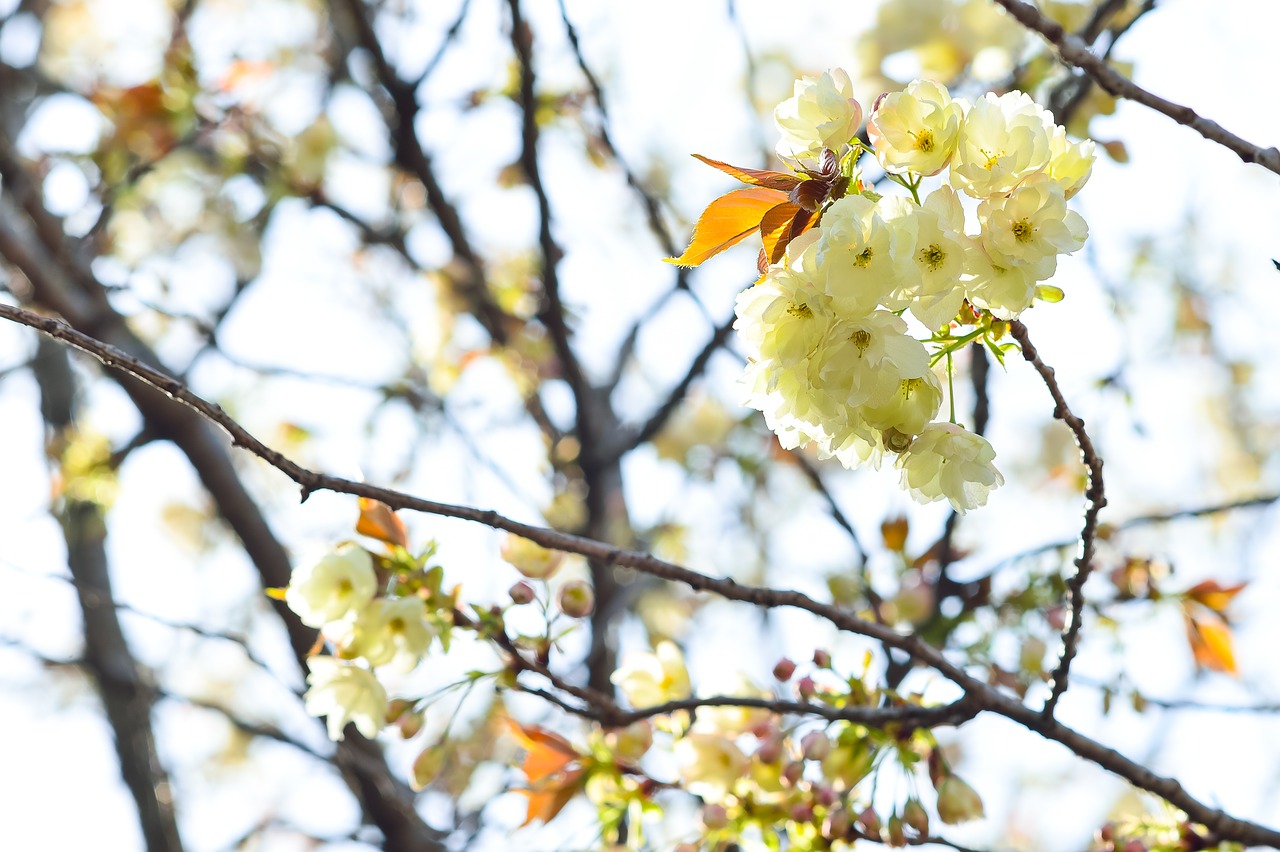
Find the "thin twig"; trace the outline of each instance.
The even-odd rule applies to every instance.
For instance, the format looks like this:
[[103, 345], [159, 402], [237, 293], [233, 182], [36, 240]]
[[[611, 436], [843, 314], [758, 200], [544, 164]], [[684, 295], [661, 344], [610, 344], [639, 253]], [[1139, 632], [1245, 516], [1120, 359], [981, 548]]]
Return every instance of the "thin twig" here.
[[1231, 150], [1247, 163], [1255, 163], [1280, 175], [1280, 150], [1275, 146], [1264, 148], [1231, 133], [1217, 123], [1199, 115], [1192, 109], [1153, 94], [1118, 72], [1089, 50], [1085, 42], [1023, 0], [994, 0], [1027, 28], [1040, 34], [1055, 47], [1062, 60], [1080, 69], [1090, 76], [1106, 91], [1116, 97], [1130, 100], [1148, 107], [1195, 131], [1205, 138]]
[[703, 374], [713, 355], [723, 347], [732, 330], [736, 317], [731, 316], [716, 328], [712, 336], [692, 361], [684, 376], [672, 389], [663, 402], [642, 425], [627, 433], [608, 451], [611, 456], [617, 457], [651, 439], [659, 433], [684, 400], [692, 384]]
[[1102, 474], [1102, 461], [1085, 429], [1084, 421], [1071, 412], [1057, 382], [1053, 368], [1044, 363], [1031, 341], [1025, 325], [1020, 320], [1011, 323], [1011, 333], [1020, 345], [1023, 358], [1033, 366], [1048, 389], [1055, 403], [1053, 416], [1066, 424], [1072, 433], [1089, 473], [1084, 520], [1080, 535], [1078, 555], [1074, 562], [1076, 570], [1067, 581], [1070, 610], [1069, 620], [1063, 635], [1063, 648], [1059, 662], [1053, 673], [1051, 693], [1042, 710], [1045, 718], [1051, 718], [1058, 701], [1067, 688], [1070, 665], [1078, 649], [1085, 602], [1083, 588], [1092, 569], [1099, 513], [1107, 502]]

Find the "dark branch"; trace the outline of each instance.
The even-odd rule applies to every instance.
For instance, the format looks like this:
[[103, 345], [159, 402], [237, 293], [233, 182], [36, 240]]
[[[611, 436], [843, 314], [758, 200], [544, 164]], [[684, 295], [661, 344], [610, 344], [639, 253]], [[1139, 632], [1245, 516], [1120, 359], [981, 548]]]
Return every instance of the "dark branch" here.
[[1067, 688], [1070, 665], [1078, 649], [1085, 602], [1083, 588], [1093, 567], [1095, 543], [1098, 527], [1098, 514], [1107, 503], [1102, 475], [1102, 461], [1085, 429], [1084, 421], [1072, 413], [1057, 383], [1053, 368], [1044, 363], [1030, 340], [1025, 324], [1015, 320], [1011, 325], [1011, 333], [1021, 347], [1023, 358], [1033, 366], [1048, 389], [1055, 403], [1053, 418], [1061, 420], [1070, 428], [1089, 473], [1083, 526], [1081, 530], [1079, 552], [1074, 562], [1076, 570], [1067, 581], [1070, 615], [1063, 636], [1063, 648], [1060, 660], [1053, 673], [1051, 693], [1042, 711], [1046, 718], [1051, 718], [1057, 702]]

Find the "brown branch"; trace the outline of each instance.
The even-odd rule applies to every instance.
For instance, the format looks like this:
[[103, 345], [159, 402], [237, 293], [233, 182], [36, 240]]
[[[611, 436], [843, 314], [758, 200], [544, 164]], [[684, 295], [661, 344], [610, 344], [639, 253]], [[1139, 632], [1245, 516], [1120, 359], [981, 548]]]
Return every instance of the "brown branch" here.
[[577, 436], [584, 452], [595, 453], [607, 422], [596, 422], [595, 392], [584, 372], [570, 341], [571, 333], [567, 325], [567, 312], [561, 298], [558, 265], [563, 253], [552, 235], [552, 214], [549, 197], [542, 179], [538, 158], [539, 132], [537, 117], [538, 108], [534, 67], [532, 29], [522, 17], [519, 0], [508, 0], [511, 19], [511, 42], [520, 69], [519, 104], [521, 115], [521, 141], [520, 165], [526, 180], [534, 193], [538, 209], [538, 237], [542, 270], [542, 305], [537, 316], [548, 332], [563, 374], [575, 400]]
[[1093, 567], [1095, 544], [1098, 528], [1098, 514], [1107, 503], [1102, 475], [1102, 461], [1085, 429], [1084, 421], [1072, 413], [1057, 383], [1054, 369], [1043, 362], [1030, 339], [1025, 324], [1015, 320], [1011, 325], [1011, 334], [1020, 345], [1023, 358], [1034, 367], [1056, 403], [1052, 415], [1066, 424], [1072, 433], [1089, 473], [1084, 520], [1079, 539], [1079, 551], [1074, 563], [1076, 569], [1067, 582], [1070, 611], [1069, 619], [1063, 634], [1063, 648], [1059, 662], [1053, 673], [1051, 693], [1041, 712], [1050, 719], [1058, 701], [1067, 688], [1070, 666], [1079, 646], [1085, 600], [1083, 588]]
[[[141, 672], [124, 635], [112, 594], [106, 546], [105, 508], [95, 502], [64, 496], [52, 510], [64, 533], [67, 567], [82, 613], [85, 667], [93, 674], [108, 722], [112, 728], [121, 775], [135, 802], [141, 829], [148, 852], [181, 852], [183, 845], [178, 829], [170, 782], [157, 750], [152, 721], [155, 691]], [[50, 348], [45, 338], [40, 338], [32, 368], [42, 396], [40, 408], [52, 440], [51, 449], [64, 445], [64, 433], [74, 423], [76, 404], [76, 382], [65, 347]]]
[[[825, 620], [841, 631], [862, 635], [913, 656], [959, 686], [978, 710], [995, 713], [1062, 745], [1079, 756], [1170, 802], [1222, 838], [1247, 844], [1280, 846], [1280, 831], [1233, 817], [1194, 798], [1174, 779], [1158, 775], [1145, 766], [1027, 706], [968, 673], [916, 636], [899, 634], [891, 628], [861, 618], [835, 605], [824, 604], [800, 592], [745, 585], [728, 578], [711, 577], [642, 552], [624, 550], [600, 541], [521, 523], [489, 510], [432, 501], [388, 489], [308, 470], [262, 443], [218, 407], [196, 395], [179, 382], [122, 351], [71, 328], [64, 322], [0, 303], [0, 316], [57, 338], [159, 390], [227, 431], [233, 442], [273, 466], [300, 486], [304, 498], [319, 490], [373, 498], [395, 509], [404, 509], [471, 521], [521, 536], [549, 548], [580, 554], [604, 566], [622, 566], [731, 600], [766, 608], [797, 608]], [[376, 747], [364, 740], [351, 739], [376, 752]]]
[[1199, 115], [1192, 109], [1160, 97], [1138, 86], [1089, 50], [1085, 42], [1023, 0], [994, 0], [1027, 28], [1038, 33], [1054, 46], [1063, 61], [1082, 70], [1095, 80], [1101, 88], [1116, 97], [1130, 100], [1148, 107], [1195, 131], [1205, 138], [1231, 150], [1247, 163], [1254, 163], [1280, 175], [1280, 150], [1275, 146], [1264, 148], [1231, 133], [1217, 123]]
[[123, 634], [113, 603], [105, 549], [106, 526], [102, 506], [89, 502], [68, 499], [57, 513], [66, 538], [67, 558], [83, 616], [86, 667], [93, 673], [114, 736], [121, 774], [133, 797], [148, 852], [181, 852], [183, 846], [178, 831], [169, 780], [158, 754], [151, 722], [154, 692], [141, 675]]

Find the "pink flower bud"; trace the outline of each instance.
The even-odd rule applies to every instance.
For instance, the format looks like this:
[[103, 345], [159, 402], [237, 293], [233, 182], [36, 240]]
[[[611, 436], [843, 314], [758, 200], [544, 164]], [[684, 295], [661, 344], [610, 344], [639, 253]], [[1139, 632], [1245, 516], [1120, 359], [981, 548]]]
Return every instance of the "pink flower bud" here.
[[785, 682], [791, 678], [796, 669], [796, 664], [792, 661], [786, 658], [782, 658], [777, 663], [773, 669], [773, 676], [779, 681]]
[[805, 676], [798, 681], [797, 686], [797, 691], [800, 697], [807, 700], [813, 697], [816, 690], [814, 681], [811, 677]]
[[529, 603], [534, 599], [535, 595], [533, 588], [526, 582], [520, 581], [513, 585], [509, 590], [509, 594], [514, 604], [521, 605]]
[[813, 655], [813, 662], [817, 667], [825, 669], [831, 667], [831, 656], [826, 650], [820, 649], [816, 649]]
[[805, 759], [819, 761], [824, 759], [830, 753], [830, 740], [823, 731], [810, 731], [801, 740], [801, 747]]
[[773, 735], [762, 738], [755, 754], [756, 759], [765, 764], [774, 764], [780, 760], [782, 752], [782, 741], [780, 735]]
[[881, 823], [877, 814], [871, 807], [867, 807], [857, 816], [857, 823], [861, 828], [864, 833], [872, 837], [878, 837], [881, 832]]
[[728, 815], [726, 810], [722, 805], [716, 804], [707, 804], [702, 807], [701, 814], [701, 818], [704, 825], [707, 829], [716, 830], [724, 828], [728, 823]]

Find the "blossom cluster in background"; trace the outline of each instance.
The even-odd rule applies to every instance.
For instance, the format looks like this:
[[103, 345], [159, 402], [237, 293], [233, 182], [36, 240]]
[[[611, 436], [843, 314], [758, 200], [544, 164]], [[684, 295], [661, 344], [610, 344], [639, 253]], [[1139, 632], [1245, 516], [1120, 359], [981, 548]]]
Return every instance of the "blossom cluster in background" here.
[[[1094, 158], [1093, 142], [1068, 142], [1064, 129], [1025, 93], [987, 94], [972, 104], [952, 97], [943, 85], [920, 80], [877, 100], [865, 123], [870, 147], [856, 137], [864, 115], [846, 73], [838, 69], [796, 82], [793, 96], [777, 106], [774, 119], [781, 134], [776, 153], [799, 174], [844, 174], [848, 188], [816, 212], [816, 225], [791, 238], [782, 257], [768, 267], [760, 283], [739, 295], [736, 327], [750, 358], [743, 377], [746, 405], [761, 411], [785, 449], [814, 443], [824, 457], [835, 457], [848, 467], [868, 463], [878, 467], [886, 454], [895, 456], [903, 485], [920, 503], [947, 499], [959, 513], [984, 504], [990, 490], [1004, 483], [986, 439], [939, 417], [952, 354], [973, 341], [994, 346], [1006, 327], [1038, 297], [1054, 301], [1060, 292], [1041, 284], [1055, 274], [1058, 256], [1080, 250], [1087, 236], [1086, 222], [1065, 203], [1087, 182]], [[910, 195], [879, 195], [859, 181], [858, 160], [871, 150], [888, 179], [903, 186]], [[908, 331], [908, 312], [930, 335], [922, 342]], [[966, 196], [978, 223], [977, 233], [966, 231]], [[940, 185], [923, 195], [924, 180], [944, 172]]]
[[326, 716], [329, 735], [334, 741], [343, 739], [343, 729], [350, 722], [366, 737], [374, 737], [388, 721], [388, 694], [374, 671], [381, 666], [404, 673], [416, 667], [442, 630], [444, 615], [427, 605], [439, 598], [438, 571], [414, 571], [381, 578], [369, 551], [347, 543], [313, 564], [297, 568], [283, 594], [286, 603], [304, 624], [320, 629], [324, 639], [333, 649], [333, 655], [310, 656], [305, 708], [313, 716]]

